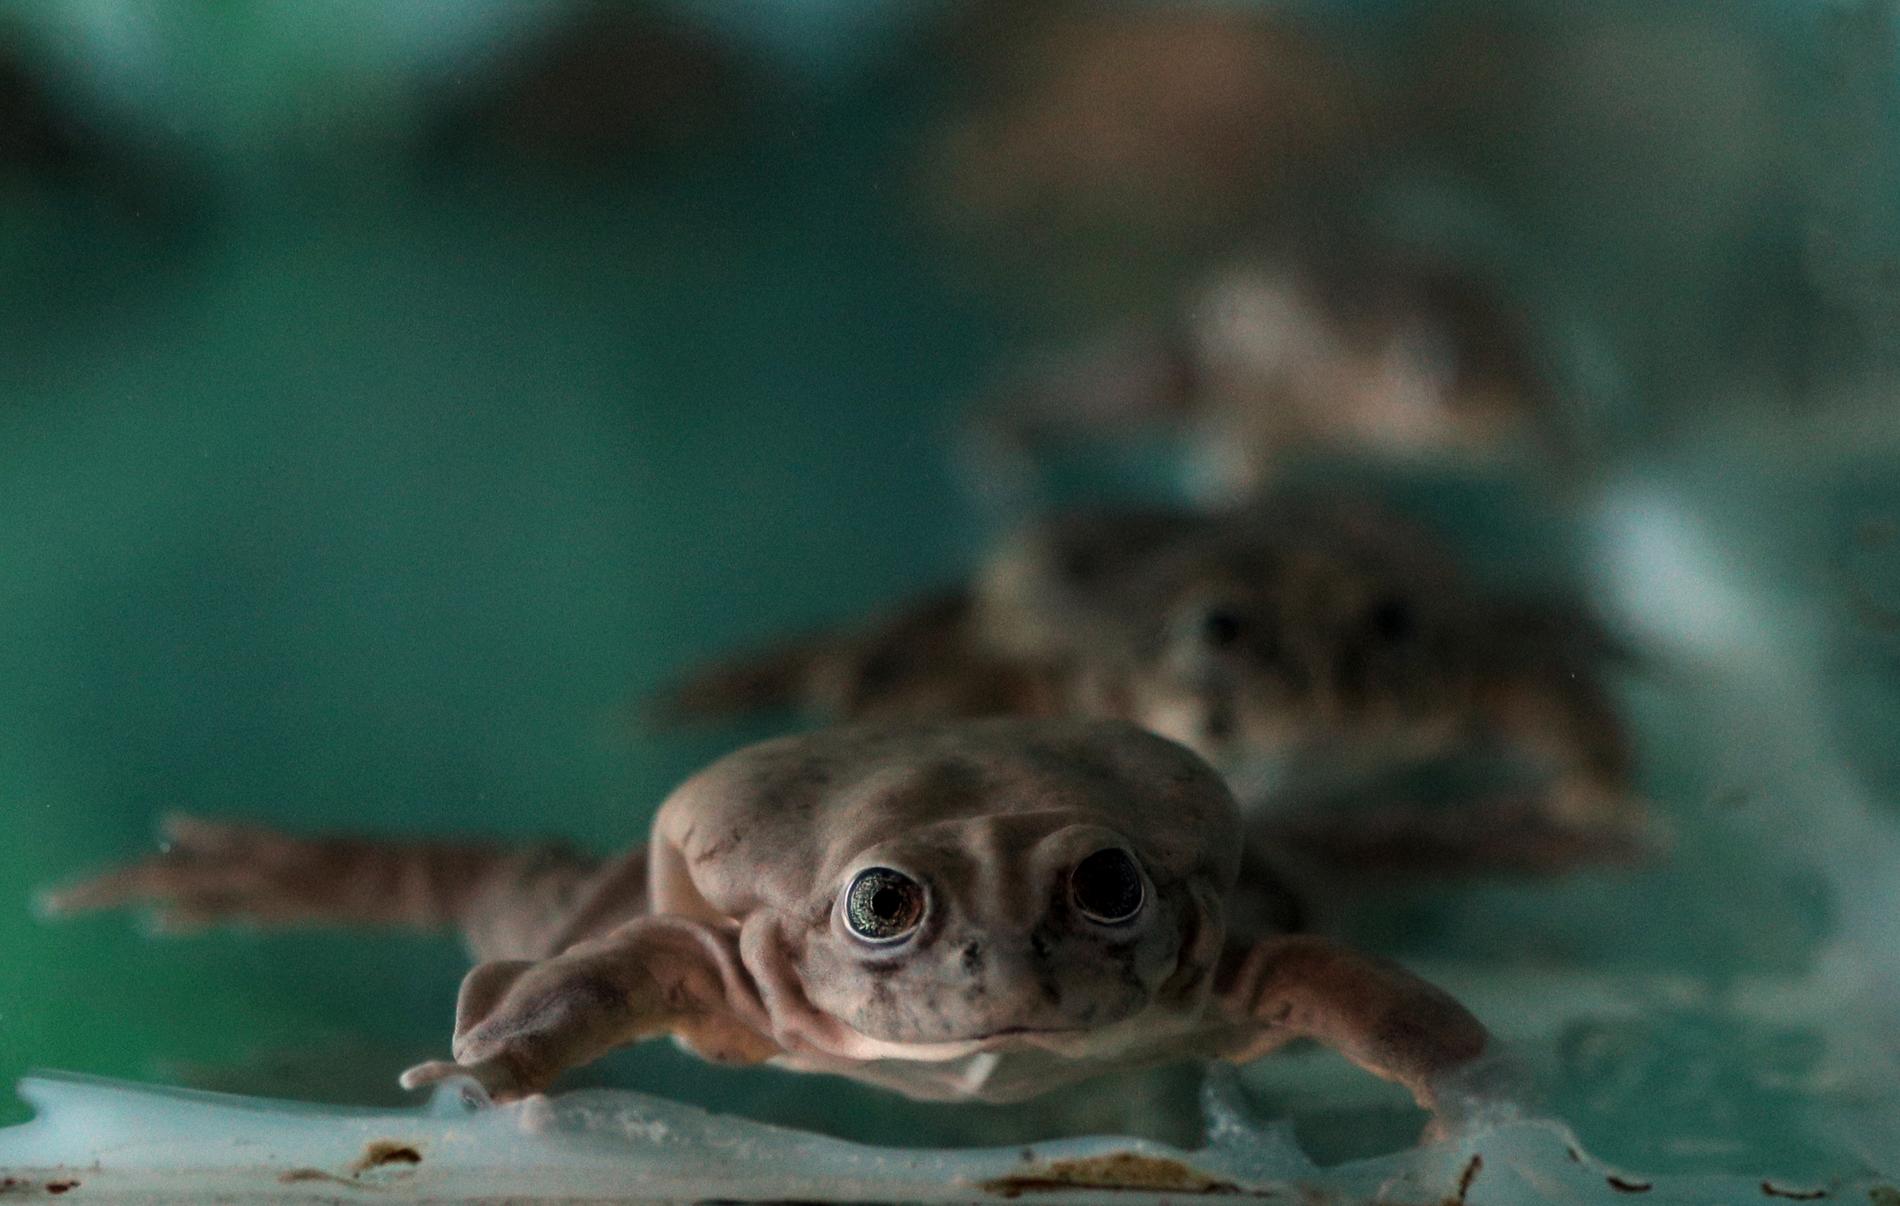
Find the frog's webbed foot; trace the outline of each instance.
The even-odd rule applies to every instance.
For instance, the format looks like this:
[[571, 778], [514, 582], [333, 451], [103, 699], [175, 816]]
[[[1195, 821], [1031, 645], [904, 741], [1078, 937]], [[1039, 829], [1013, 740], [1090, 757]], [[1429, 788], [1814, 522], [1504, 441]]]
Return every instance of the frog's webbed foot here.
[[174, 815], [162, 821], [163, 844], [159, 852], [42, 894], [37, 902], [46, 914], [61, 915], [137, 906], [150, 910], [154, 928], [164, 932], [184, 932], [232, 920], [282, 924], [328, 919], [341, 890], [335, 874], [345, 850], [334, 840], [296, 838], [255, 826]]
[[527, 960], [501, 960], [480, 964], [465, 977], [458, 1000], [453, 1060], [429, 1061], [406, 1070], [399, 1079], [404, 1088], [417, 1089], [459, 1076], [471, 1076], [495, 1101], [513, 1100], [544, 1088], [531, 1073], [537, 1062], [525, 1052], [509, 1051], [504, 1043], [467, 1039], [469, 1032], [492, 1013], [503, 994], [537, 964]]
[[763, 1032], [763, 1020], [730, 939], [695, 923], [665, 916], [632, 921], [611, 933], [541, 961], [507, 960], [479, 964], [464, 980], [458, 1000], [452, 1061], [432, 1061], [409, 1069], [400, 1082], [415, 1089], [459, 1075], [473, 1076], [496, 1101], [510, 1101], [547, 1090], [565, 1070], [589, 1063], [617, 1047], [671, 1032], [708, 1059], [746, 1064], [769, 1058], [780, 1050]]
[[1247, 1062], [1295, 1038], [1310, 1038], [1332, 1048], [1364, 1069], [1407, 1088], [1421, 1107], [1439, 1113], [1441, 1089], [1486, 1053], [1491, 1043], [1484, 1026], [1449, 995], [1397, 966], [1312, 936], [1287, 936], [1264, 940], [1224, 967], [1219, 990], [1228, 1029], [1219, 1053], [1233, 1062]]

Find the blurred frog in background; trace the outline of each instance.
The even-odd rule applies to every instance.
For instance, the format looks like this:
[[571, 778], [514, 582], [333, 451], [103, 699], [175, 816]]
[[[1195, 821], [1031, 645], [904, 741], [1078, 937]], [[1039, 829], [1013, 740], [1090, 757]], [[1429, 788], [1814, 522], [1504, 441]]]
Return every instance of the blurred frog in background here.
[[740, 134], [784, 84], [712, 31], [666, 7], [591, 4], [554, 12], [484, 56], [477, 71], [459, 63], [457, 71], [434, 81], [422, 150], [442, 160], [520, 170], [529, 166], [587, 181], [651, 169], [656, 159], [694, 157]]
[[[1480, 589], [1428, 532], [1369, 502], [1289, 495], [1220, 513], [1171, 510], [1080, 512], [1034, 523], [1002, 542], [968, 582], [865, 621], [697, 669], [660, 693], [655, 715], [670, 721], [718, 719], [765, 709], [791, 709], [818, 719], [1068, 714], [1129, 720], [1188, 745], [1223, 772], [1257, 825], [1280, 845], [1328, 866], [1446, 871], [1547, 871], [1641, 857], [1654, 834], [1631, 788], [1632, 755], [1603, 673], [1619, 655], [1612, 640], [1579, 610], [1542, 600], [1510, 598]], [[1468, 767], [1490, 768], [1441, 804], [1414, 780], [1428, 767]]]
[[29, 361], [44, 341], [47, 317], [84, 324], [111, 300], [163, 291], [175, 284], [174, 270], [188, 264], [222, 205], [204, 159], [173, 129], [148, 114], [126, 113], [101, 75], [76, 70], [69, 51], [15, 13], [0, 13], [0, 264], [10, 280], [32, 283], [35, 305], [0, 308], [0, 334], [15, 365]]
[[1162, 435], [1185, 436], [1198, 494], [1229, 502], [1267, 488], [1288, 463], [1316, 456], [1456, 468], [1493, 467], [1519, 461], [1561, 465], [1568, 451], [1557, 392], [1533, 336], [1505, 299], [1475, 273], [1421, 258], [1359, 250], [1340, 254], [1237, 254], [1207, 274], [1170, 317], [1149, 324], [1125, 324], [1062, 352], [1033, 359], [1006, 376], [973, 418], [985, 475], [1036, 464], [1053, 444]]
[[1058, 2], [967, 5], [939, 36], [941, 59], [956, 64], [949, 105], [923, 149], [918, 177], [923, 208], [948, 232], [1014, 260], [1033, 246], [1037, 273], [1068, 284], [1079, 279], [1119, 279], [1127, 267], [1153, 268], [1227, 241], [1233, 231], [1298, 206], [1352, 173], [1366, 146], [1364, 83], [1325, 39], [1287, 13], [1240, 5], [1117, 5]]
[[1622, 419], [1632, 391], [1660, 383], [1673, 395], [1692, 364], [1739, 397], [1832, 374], [1826, 362], [1802, 363], [1793, 338], [1805, 256], [1849, 290], [1857, 269], [1837, 259], [1831, 239], [1802, 250], [1783, 230], [1790, 202], [1835, 176], [1797, 181], [1800, 139], [1828, 136], [1827, 162], [1879, 161], [1873, 145], [1849, 151], [1851, 131], [1796, 130], [1789, 78], [1762, 15], [1700, 3], [1543, 6], [1487, 1], [1422, 6], [1380, 41], [1348, 36], [1318, 11], [1159, 3], [1139, 7], [1047, 0], [1006, 19], [983, 5], [960, 28], [953, 96], [923, 157], [920, 205], [961, 252], [958, 274], [982, 274], [1051, 333], [1052, 353], [1006, 369], [979, 413], [991, 481], [1062, 444], [1160, 434], [1186, 437], [1205, 496], [1232, 501], [1304, 457], [1574, 475], [1642, 428]]

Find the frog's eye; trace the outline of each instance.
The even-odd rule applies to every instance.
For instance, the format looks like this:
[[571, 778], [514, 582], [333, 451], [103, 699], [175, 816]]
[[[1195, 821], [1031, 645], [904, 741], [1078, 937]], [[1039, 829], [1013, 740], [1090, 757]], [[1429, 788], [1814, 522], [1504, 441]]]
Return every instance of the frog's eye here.
[[925, 912], [926, 899], [923, 887], [910, 878], [890, 868], [874, 867], [860, 872], [851, 882], [846, 891], [843, 911], [846, 924], [859, 937], [872, 942], [894, 942], [907, 936], [918, 927]]
[[1234, 646], [1247, 632], [1247, 622], [1234, 608], [1218, 606], [1208, 608], [1197, 617], [1198, 635], [1202, 643], [1212, 649], [1225, 649]]
[[1139, 913], [1143, 905], [1145, 892], [1140, 870], [1128, 852], [1111, 846], [1091, 854], [1076, 865], [1070, 876], [1070, 894], [1076, 907], [1086, 918], [1101, 924], [1116, 924], [1129, 921]]
[[1217, 600], [1190, 605], [1177, 613], [1170, 623], [1170, 634], [1177, 647], [1198, 656], [1211, 656], [1224, 660], [1243, 653], [1271, 659], [1274, 652], [1274, 635], [1266, 624], [1260, 608], [1240, 601]]
[[1103, 559], [1098, 550], [1086, 548], [1074, 548], [1063, 551], [1059, 557], [1060, 572], [1065, 579], [1077, 583], [1089, 583], [1099, 579], [1103, 570]]
[[1417, 632], [1419, 627], [1418, 619], [1413, 608], [1406, 599], [1395, 594], [1380, 599], [1367, 615], [1367, 628], [1376, 639], [1389, 644], [1407, 643]]

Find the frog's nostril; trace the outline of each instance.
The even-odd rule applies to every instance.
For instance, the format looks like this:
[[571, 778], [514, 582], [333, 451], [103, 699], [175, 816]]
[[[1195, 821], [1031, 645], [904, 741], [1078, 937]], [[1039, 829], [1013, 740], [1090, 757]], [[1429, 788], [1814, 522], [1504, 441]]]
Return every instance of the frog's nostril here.
[[1089, 855], [1076, 865], [1070, 876], [1071, 897], [1079, 911], [1090, 920], [1103, 924], [1117, 924], [1131, 920], [1143, 907], [1145, 890], [1139, 868], [1127, 851], [1110, 846]]

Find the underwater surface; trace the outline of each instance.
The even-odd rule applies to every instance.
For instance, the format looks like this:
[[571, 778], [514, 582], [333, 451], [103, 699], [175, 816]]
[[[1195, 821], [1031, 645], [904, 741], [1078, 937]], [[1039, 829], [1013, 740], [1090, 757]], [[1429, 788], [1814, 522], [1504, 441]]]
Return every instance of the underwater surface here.
[[[734, 104], [603, 174], [433, 138], [416, 80], [550, 7], [493, 4], [431, 29], [447, 6], [337, 5], [325, 19], [265, 5], [183, 6], [165, 19], [108, 3], [6, 5], [0, 23], [143, 152], [62, 175], [0, 165], [0, 760], [0, 1085], [47, 1071], [338, 1107], [298, 1114], [82, 1080], [35, 1080], [0, 1101], [0, 1141], [0, 1169], [127, 1163], [96, 1191], [136, 1193], [156, 1155], [114, 1144], [126, 1117], [258, 1193], [219, 1137], [269, 1135], [272, 1174], [302, 1167], [404, 1193], [457, 1195], [456, 1142], [572, 1173], [582, 1195], [640, 1174], [656, 1195], [689, 1192], [709, 1146], [751, 1152], [730, 1197], [765, 1192], [893, 1199], [1017, 1175], [1023, 1144], [1047, 1162], [1124, 1149], [1075, 1136], [1128, 1136], [1188, 1160], [1220, 1183], [1308, 1185], [1350, 1199], [1441, 1201], [1483, 1152], [1469, 1202], [1621, 1200], [1733, 1201], [1805, 1196], [1900, 1202], [1900, 279], [1900, 80], [1889, 4], [1662, 6], [1553, 39], [1617, 63], [1615, 103], [1553, 86], [1389, 163], [1379, 203], [1424, 230], [1468, 230], [1543, 301], [1589, 436], [1583, 467], [1562, 477], [1305, 466], [1311, 480], [1359, 482], [1433, 519], [1489, 581], [1566, 583], [1597, 607], [1633, 653], [1615, 681], [1668, 850], [1635, 868], [1382, 887], [1330, 905], [1335, 931], [1430, 976], [1480, 1015], [1520, 1061], [1522, 1110], [1411, 1154], [1423, 1120], [1402, 1091], [1315, 1051], [1245, 1067], [1208, 1119], [1196, 1069], [1133, 1075], [1019, 1106], [923, 1105], [833, 1079], [711, 1065], [651, 1042], [571, 1076], [551, 1104], [469, 1114], [450, 1092], [426, 1115], [394, 1078], [445, 1048], [465, 957], [448, 937], [316, 932], [149, 936], [122, 915], [49, 923], [32, 911], [33, 890], [149, 848], [165, 811], [398, 835], [562, 836], [602, 853], [636, 842], [669, 789], [715, 756], [783, 724], [664, 734], [641, 722], [641, 696], [691, 662], [956, 580], [1026, 500], [977, 487], [958, 418], [1002, 363], [1148, 286], [1088, 277], [1066, 301], [932, 230], [915, 153], [956, 82], [919, 29], [870, 5], [754, 24], [711, 1], [683, 6], [734, 49]], [[1189, 496], [1193, 474], [1154, 449], [1075, 456], [1039, 486], [1038, 498]], [[1441, 18], [1540, 10], [1422, 3], [1315, 7], [1315, 24], [1401, 66]], [[364, 1142], [392, 1126], [426, 1149], [421, 1167], [348, 1171]], [[1628, 94], [1673, 95], [1680, 107], [1630, 112]]]

